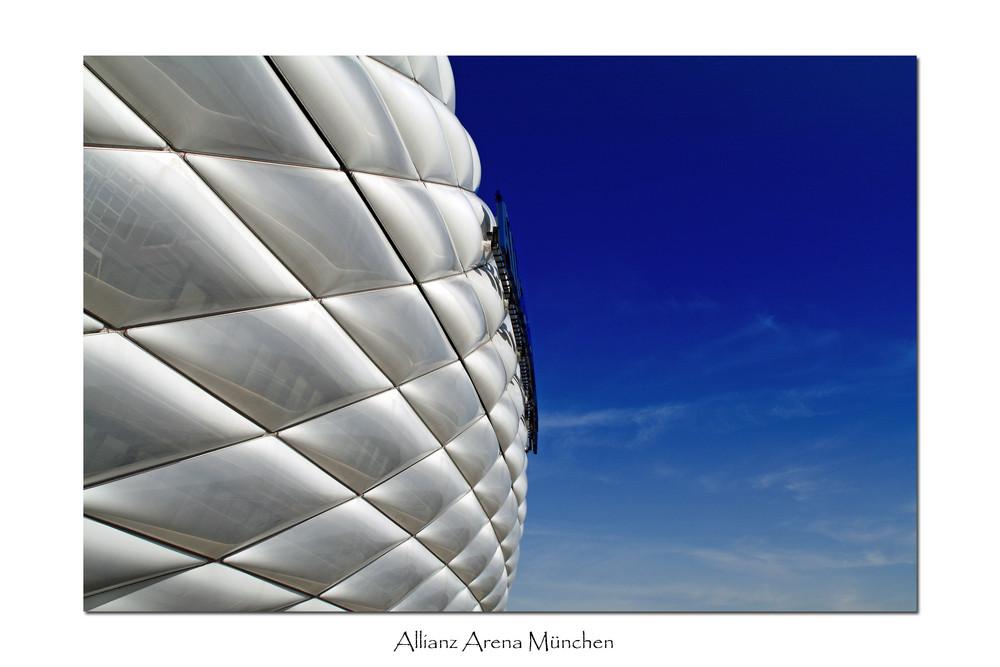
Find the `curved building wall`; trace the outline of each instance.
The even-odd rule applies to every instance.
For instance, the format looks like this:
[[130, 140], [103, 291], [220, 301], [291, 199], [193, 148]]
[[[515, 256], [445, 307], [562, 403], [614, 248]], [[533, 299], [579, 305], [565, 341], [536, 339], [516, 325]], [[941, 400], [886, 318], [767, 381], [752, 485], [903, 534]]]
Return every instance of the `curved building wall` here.
[[456, 117], [454, 83], [448, 59], [435, 57], [158, 58], [92, 57], [84, 67], [84, 432], [85, 609], [97, 611], [503, 610], [515, 575], [525, 510], [527, 432], [517, 350], [488, 236], [496, 222], [476, 193], [481, 168], [474, 143]]

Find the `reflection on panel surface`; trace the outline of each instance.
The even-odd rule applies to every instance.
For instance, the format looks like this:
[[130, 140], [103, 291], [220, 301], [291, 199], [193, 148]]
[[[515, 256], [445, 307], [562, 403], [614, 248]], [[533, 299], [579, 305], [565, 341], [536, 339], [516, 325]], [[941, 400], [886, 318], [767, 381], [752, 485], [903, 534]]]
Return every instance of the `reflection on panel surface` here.
[[160, 149], [165, 147], [165, 142], [112, 92], [89, 71], [84, 69], [84, 144], [94, 146], [142, 147]]
[[360, 494], [440, 447], [439, 443], [395, 389], [377, 395], [282, 431], [282, 438], [332, 475]]
[[274, 429], [308, 418], [388, 388], [390, 383], [318, 303], [309, 302], [135, 329], [129, 334], [142, 345], [247, 414], [253, 415], [266, 427]]
[[372, 79], [395, 121], [405, 145], [421, 180], [457, 185], [454, 168], [445, 134], [431, 102], [431, 96], [418, 84], [376, 61], [366, 58], [361, 61]]
[[273, 58], [276, 65], [312, 118], [349, 169], [414, 179], [418, 177], [393, 121], [373, 82], [359, 60], [353, 57], [281, 57]]
[[456, 362], [402, 385], [399, 390], [442, 443], [446, 443], [462, 431], [484, 412], [480, 404], [468, 375], [461, 364]]
[[424, 374], [456, 359], [456, 355], [430, 308], [417, 287], [407, 286], [338, 297], [324, 300], [324, 305], [344, 328], [393, 382], [398, 384]]
[[337, 171], [194, 155], [188, 155], [187, 159], [221, 197], [281, 260], [292, 270], [315, 295], [322, 296], [410, 283], [409, 275], [345, 174]]
[[168, 578], [96, 608], [96, 611], [226, 612], [273, 611], [305, 599], [303, 595], [290, 591], [221, 564], [212, 563]]
[[265, 60], [260, 57], [89, 57], [85, 59], [87, 65], [179, 150], [336, 168], [337, 163]]
[[308, 292], [217, 198], [178, 156], [168, 153], [98, 149], [84, 149], [84, 292], [86, 309], [117, 327], [158, 320], [181, 318], [308, 297]]
[[212, 448], [261, 435], [263, 431], [184, 377], [118, 334], [111, 333], [84, 337], [84, 483], [89, 484]]
[[434, 453], [380, 485], [367, 492], [364, 497], [393, 520], [414, 535], [462, 495], [468, 491], [469, 487], [444, 451]]
[[84, 519], [84, 595], [93, 595], [101, 591], [203, 564], [205, 560], [151, 542], [90, 519]]
[[491, 611], [504, 609], [516, 569], [525, 511], [525, 424], [516, 345], [494, 249], [498, 223], [475, 192], [482, 169], [474, 143], [454, 113], [456, 91], [449, 61], [437, 56], [322, 57], [101, 57], [84, 58], [84, 608], [89, 611]]
[[212, 452], [144, 473], [90, 488], [84, 494], [84, 508], [88, 515], [176, 544], [194, 552], [217, 558], [255, 537], [315, 514], [351, 498], [354, 494], [273, 437], [265, 437]]
[[374, 509], [361, 498], [355, 498], [256, 545], [227, 558], [225, 562], [312, 594], [317, 594], [358, 569], [408, 537], [407, 533]]
[[383, 611], [391, 608], [423, 582], [445, 566], [416, 540], [412, 538], [322, 594], [321, 598], [355, 611]]
[[357, 179], [363, 193], [416, 278], [421, 281], [458, 273], [461, 268], [449, 235], [448, 229], [426, 187], [423, 183], [399, 179], [384, 178], [365, 174], [358, 174]]
[[428, 282], [423, 284], [424, 292], [460, 354], [466, 355], [485, 340], [490, 334], [484, 317], [482, 308], [469, 282], [466, 274]]

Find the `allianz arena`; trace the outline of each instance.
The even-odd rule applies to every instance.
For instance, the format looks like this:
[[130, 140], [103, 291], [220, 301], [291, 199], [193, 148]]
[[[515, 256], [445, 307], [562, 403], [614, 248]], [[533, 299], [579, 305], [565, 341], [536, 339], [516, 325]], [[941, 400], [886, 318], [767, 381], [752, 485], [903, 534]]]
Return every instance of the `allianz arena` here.
[[504, 205], [497, 196], [498, 215], [477, 196], [481, 167], [474, 143], [455, 115], [455, 84], [446, 57], [87, 57], [84, 66], [84, 604], [87, 611], [489, 611], [505, 609], [518, 562], [526, 505], [526, 451], [536, 451], [537, 419], [531, 351]]

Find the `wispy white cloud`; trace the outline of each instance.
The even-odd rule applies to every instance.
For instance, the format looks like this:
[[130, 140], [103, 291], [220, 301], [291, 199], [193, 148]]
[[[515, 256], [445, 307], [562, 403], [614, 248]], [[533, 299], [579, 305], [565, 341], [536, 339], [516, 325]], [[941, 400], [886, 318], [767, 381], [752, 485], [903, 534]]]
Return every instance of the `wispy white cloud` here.
[[569, 525], [556, 529], [529, 527], [525, 547], [531, 550], [520, 569], [518, 594], [511, 599], [512, 609], [527, 611], [758, 610], [882, 610], [914, 608], [915, 600], [913, 550], [887, 550], [879, 544], [815, 547], [796, 549], [779, 547], [762, 538], [742, 539], [722, 546], [652, 538], [646, 535], [618, 535], [576, 529]]
[[735, 545], [729, 549], [695, 548], [686, 547], [678, 548], [677, 552], [717, 568], [741, 573], [784, 576], [794, 573], [813, 573], [822, 571], [903, 564], [912, 564], [914, 559], [897, 556], [891, 557], [876, 549], [871, 549], [855, 552], [827, 553], [811, 551]]
[[[794, 326], [779, 321], [774, 315], [758, 313], [747, 322], [733, 331], [703, 342], [691, 351], [692, 358], [704, 360], [699, 364], [702, 374], [712, 374], [741, 367], [772, 363], [778, 360], [797, 359], [807, 354], [815, 358], [815, 351], [829, 348], [841, 340], [841, 332], [830, 329], [816, 329], [800, 325]], [[815, 369], [815, 363], [798, 368]]]
[[682, 416], [686, 408], [685, 404], [665, 404], [663, 405], [632, 408], [614, 409], [606, 409], [582, 412], [543, 413], [541, 417], [543, 427], [548, 428], [576, 428], [594, 426], [647, 425], [660, 424], [675, 420]]
[[631, 428], [641, 440], [657, 435], [668, 428], [682, 424], [700, 430], [715, 432], [727, 432], [777, 419], [785, 420], [812, 416], [826, 413], [814, 403], [846, 390], [840, 386], [825, 385], [740, 393], [730, 393], [704, 397], [690, 401], [631, 407], [559, 412], [543, 411], [540, 415], [540, 428], [548, 432], [573, 430]]
[[711, 473], [699, 475], [695, 481], [696, 486], [702, 490], [712, 493], [717, 493], [732, 492], [739, 489], [739, 483], [728, 471], [716, 471]]
[[876, 543], [909, 547], [916, 546], [916, 512], [904, 507], [901, 512], [887, 516], [870, 516], [814, 520], [801, 527], [805, 531], [821, 535], [842, 543], [864, 545]]
[[829, 410], [823, 410], [817, 406], [818, 402], [828, 397], [844, 393], [848, 388], [841, 385], [826, 384], [821, 386], [797, 387], [779, 391], [772, 406], [767, 413], [781, 419], [806, 418], [822, 414], [828, 414]]
[[682, 471], [670, 466], [663, 464], [654, 464], [651, 469], [651, 473], [654, 478], [663, 479], [674, 478], [682, 476], [684, 474]]
[[758, 490], [776, 490], [789, 493], [794, 500], [799, 501], [810, 500], [819, 493], [830, 494], [842, 490], [839, 484], [831, 481], [821, 475], [824, 469], [820, 466], [790, 466], [780, 470], [768, 472], [753, 476], [748, 480], [751, 488]]

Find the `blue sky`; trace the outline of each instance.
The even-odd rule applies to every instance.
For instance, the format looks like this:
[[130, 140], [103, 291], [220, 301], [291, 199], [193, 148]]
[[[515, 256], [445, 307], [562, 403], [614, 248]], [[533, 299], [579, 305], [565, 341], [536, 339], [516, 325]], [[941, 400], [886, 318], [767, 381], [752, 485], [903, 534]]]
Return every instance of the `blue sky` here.
[[916, 58], [757, 58], [453, 57], [459, 117], [476, 142], [484, 168], [480, 196], [489, 203], [498, 188], [508, 205], [533, 340], [540, 416], [539, 454], [529, 459], [528, 515], [517, 577], [509, 603], [511, 611], [736, 610], [911, 610], [916, 604], [917, 397]]

